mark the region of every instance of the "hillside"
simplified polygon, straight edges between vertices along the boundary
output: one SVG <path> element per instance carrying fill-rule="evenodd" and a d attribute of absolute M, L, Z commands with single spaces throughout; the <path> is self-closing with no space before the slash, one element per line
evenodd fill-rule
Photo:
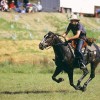
<path fill-rule="evenodd" d="M 43 51 L 39 50 L 38 45 L 40 41 L 47 32 L 49 31 L 58 32 L 56 33 L 61 34 L 65 31 L 69 21 L 66 15 L 67 14 L 55 13 L 43 13 L 45 12 L 39 13 L 26 14 L 10 13 L 12 12 L 8 13 L 0 12 L 0 62 L 15 63 L 31 63 L 35 64 L 42 63 L 53 63 L 51 59 L 54 57 L 52 49 L 46 50 Z M 100 41 L 100 19 L 81 17 L 81 21 L 84 25 L 87 31 L 87 36 L 89 37 L 93 37 L 97 39 L 97 43 L 99 43 Z M 48 59 L 47 57 L 48 54 Z"/>
<path fill-rule="evenodd" d="M 58 25 L 60 22 L 64 22 L 66 18 L 66 16 L 64 16 L 58 13 L 59 14 L 53 13 L 40 13 L 26 14 L 8 13 L 2 13 L 1 15 L 0 13 L 1 18 L 4 18 L 2 19 L 1 20 L 1 26 L 0 24 L 1 28 L 0 26 L 1 29 L 0 34 L 2 37 L 5 33 L 6 36 L 6 33 L 8 37 L 9 34 L 11 36 L 12 35 L 10 34 L 15 32 L 19 37 L 19 34 L 23 34 L 28 35 L 29 32 L 33 32 L 31 33 L 37 38 L 42 37 L 42 35 L 46 33 L 46 32 L 50 30 L 53 31 L 57 31 L 57 28 L 60 26 Z M 66 27 L 64 26 L 66 25 L 62 26 L 62 27 Z M 9 15 L 9 19 L 8 17 Z M 55 23 L 54 21 L 55 19 Z M 9 33 L 8 35 L 8 31 Z"/>
<path fill-rule="evenodd" d="M 12 36 L 12 34 L 16 34 L 16 35 L 18 39 L 21 38 L 29 38 L 30 32 L 34 37 L 36 39 L 41 39 L 41 37 L 49 31 L 57 32 L 57 33 L 61 34 L 65 31 L 69 21 L 66 14 L 56 13 L 43 13 L 45 12 L 40 13 L 24 14 L 12 13 L 8 13 L 0 12 L 0 37 L 3 37 L 1 38 L 8 36 L 8 38 Z M 86 28 L 87 32 L 90 37 L 95 37 L 100 35 L 100 19 L 81 17 L 81 21 Z M 90 34 L 93 33 L 92 35 Z"/>

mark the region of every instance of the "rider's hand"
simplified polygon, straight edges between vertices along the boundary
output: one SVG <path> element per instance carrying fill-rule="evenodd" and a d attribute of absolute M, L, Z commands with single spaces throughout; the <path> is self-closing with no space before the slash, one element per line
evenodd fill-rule
<path fill-rule="evenodd" d="M 66 37 L 66 34 L 65 33 L 61 36 Z"/>
<path fill-rule="evenodd" d="M 69 41 L 69 39 L 70 38 L 66 37 L 66 40 Z"/>

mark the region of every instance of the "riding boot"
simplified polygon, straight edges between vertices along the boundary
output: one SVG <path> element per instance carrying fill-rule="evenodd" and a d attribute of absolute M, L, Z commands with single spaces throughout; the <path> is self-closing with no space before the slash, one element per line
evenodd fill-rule
<path fill-rule="evenodd" d="M 83 61 L 84 61 L 84 57 L 82 51 L 82 49 L 81 51 L 84 41 L 85 40 L 79 39 L 78 38 L 77 43 L 75 53 L 76 57 L 78 57 L 78 62 L 80 69 L 85 69 L 86 67 Z"/>
<path fill-rule="evenodd" d="M 82 59 L 79 59 L 79 63 L 80 69 L 85 69 L 86 68 L 85 64 L 84 64 Z"/>

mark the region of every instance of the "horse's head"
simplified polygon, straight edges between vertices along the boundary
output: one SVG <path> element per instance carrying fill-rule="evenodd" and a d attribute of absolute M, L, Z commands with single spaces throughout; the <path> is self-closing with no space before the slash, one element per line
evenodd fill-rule
<path fill-rule="evenodd" d="M 50 46 L 53 46 L 54 44 L 54 42 L 57 37 L 57 35 L 50 31 L 44 36 L 44 37 L 42 41 L 40 42 L 39 47 L 42 51 L 43 49 L 48 47 Z"/>

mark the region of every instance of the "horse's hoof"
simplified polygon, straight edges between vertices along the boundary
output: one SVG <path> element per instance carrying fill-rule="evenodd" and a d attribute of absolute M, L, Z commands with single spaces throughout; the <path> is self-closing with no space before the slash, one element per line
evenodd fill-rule
<path fill-rule="evenodd" d="M 81 90 L 83 91 L 81 92 L 85 92 L 86 91 L 86 87 L 83 86 Z"/>
<path fill-rule="evenodd" d="M 78 86 L 76 86 L 76 90 L 81 90 L 82 88 L 80 85 Z"/>
<path fill-rule="evenodd" d="M 63 78 L 59 78 L 58 81 L 59 84 L 61 82 L 65 80 Z"/>

